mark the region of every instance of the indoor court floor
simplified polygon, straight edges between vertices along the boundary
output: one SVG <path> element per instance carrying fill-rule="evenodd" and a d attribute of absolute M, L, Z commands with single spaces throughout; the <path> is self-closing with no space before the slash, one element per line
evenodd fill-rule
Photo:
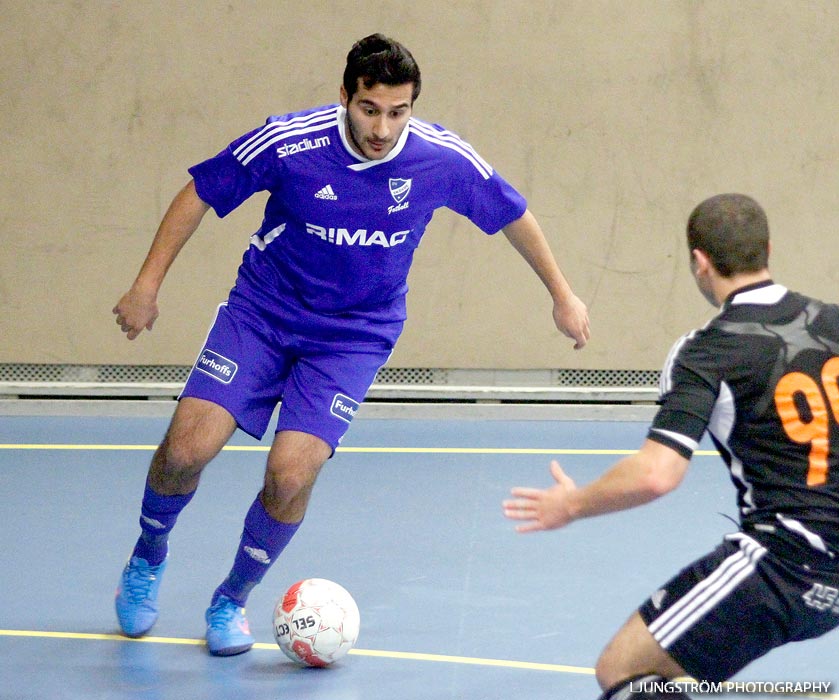
<path fill-rule="evenodd" d="M 677 571 L 734 529 L 735 495 L 719 457 L 704 443 L 680 489 L 642 509 L 577 523 L 560 532 L 518 535 L 499 507 L 513 485 L 549 485 L 548 461 L 556 456 L 578 484 L 592 479 L 622 454 L 635 450 L 644 438 L 648 417 L 626 419 L 603 412 L 587 420 L 574 407 L 546 408 L 537 419 L 453 407 L 423 415 L 381 407 L 360 413 L 338 452 L 322 471 L 304 526 L 249 600 L 248 615 L 257 644 L 250 653 L 230 658 L 210 658 L 203 645 L 204 613 L 210 594 L 229 569 L 245 513 L 260 486 L 267 446 L 237 432 L 228 448 L 206 469 L 198 493 L 180 518 L 170 543 L 170 562 L 160 593 L 161 616 L 150 636 L 137 642 L 119 635 L 112 602 L 119 573 L 138 534 L 139 505 L 148 463 L 168 423 L 168 416 L 104 408 L 111 402 L 82 402 L 86 409 L 40 410 L 40 402 L 10 401 L 0 412 L 0 509 L 1 535 L 0 696 L 2 700 L 244 699 L 347 700 L 584 700 L 599 697 L 592 667 L 603 645 L 636 606 Z M 286 660 L 272 639 L 271 614 L 276 599 L 295 581 L 309 577 L 332 578 L 353 593 L 361 612 L 361 633 L 354 651 L 327 669 L 303 669 Z M 833 681 L 832 694 L 784 696 L 839 698 L 839 632 L 815 641 L 788 646 L 753 664 L 736 678 L 745 681 Z"/>

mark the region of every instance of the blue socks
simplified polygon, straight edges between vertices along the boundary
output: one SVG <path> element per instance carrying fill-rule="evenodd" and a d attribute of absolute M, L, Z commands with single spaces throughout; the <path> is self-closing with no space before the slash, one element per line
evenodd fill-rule
<path fill-rule="evenodd" d="M 298 530 L 300 523 L 282 523 L 271 518 L 257 496 L 246 516 L 243 531 L 233 566 L 228 576 L 215 592 L 212 601 L 216 601 L 219 595 L 225 595 L 243 608 L 250 592 L 262 579 L 264 575 Z M 157 566 L 166 558 L 168 551 L 168 539 L 180 513 L 191 500 L 194 494 L 167 496 L 156 493 L 146 484 L 142 503 L 140 521 L 141 533 L 131 556 L 144 559 L 152 566 Z"/>
<path fill-rule="evenodd" d="M 178 516 L 190 501 L 194 494 L 167 496 L 159 494 L 151 489 L 147 482 L 141 508 L 140 524 L 142 532 L 135 546 L 132 556 L 144 559 L 152 566 L 158 565 L 166 558 L 168 551 L 168 536 L 174 526 Z"/>
<path fill-rule="evenodd" d="M 300 523 L 284 523 L 274 520 L 267 512 L 257 496 L 246 516 L 243 531 L 233 566 L 228 576 L 216 590 L 212 599 L 213 604 L 220 595 L 225 595 L 241 607 L 244 607 L 248 596 L 253 588 L 260 582 L 267 571 L 298 530 Z"/>

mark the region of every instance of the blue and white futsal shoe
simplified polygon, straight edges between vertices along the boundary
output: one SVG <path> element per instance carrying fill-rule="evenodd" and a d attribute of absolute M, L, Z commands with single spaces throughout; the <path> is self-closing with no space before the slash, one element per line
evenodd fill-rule
<path fill-rule="evenodd" d="M 250 635 L 249 625 L 245 615 L 245 609 L 226 596 L 220 594 L 207 610 L 205 616 L 207 627 L 206 637 L 209 653 L 215 656 L 230 656 L 246 652 L 254 645 L 254 638 Z"/>
<path fill-rule="evenodd" d="M 121 628 L 125 635 L 133 638 L 142 636 L 150 630 L 157 620 L 159 612 L 157 602 L 158 593 L 162 575 L 166 567 L 166 559 L 158 565 L 152 566 L 144 559 L 132 556 L 123 570 L 115 599 L 116 614 Z"/>

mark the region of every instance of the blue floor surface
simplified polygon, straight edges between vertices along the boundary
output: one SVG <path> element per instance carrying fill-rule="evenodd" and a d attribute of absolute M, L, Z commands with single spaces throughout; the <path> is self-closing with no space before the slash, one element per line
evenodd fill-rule
<path fill-rule="evenodd" d="M 735 526 L 724 516 L 735 516 L 734 493 L 719 457 L 699 454 L 680 490 L 645 508 L 574 524 L 563 532 L 517 535 L 501 514 L 500 503 L 513 485 L 548 485 L 548 460 L 555 454 L 578 484 L 593 479 L 619 456 L 609 450 L 635 450 L 643 440 L 647 425 L 638 422 L 425 420 L 358 419 L 319 479 L 304 526 L 249 600 L 248 614 L 257 645 L 249 654 L 227 659 L 210 658 L 203 647 L 204 613 L 211 593 L 230 567 L 246 510 L 260 488 L 267 445 L 240 434 L 206 470 L 198 492 L 172 534 L 170 563 L 160 592 L 161 618 L 145 642 L 119 637 L 112 601 L 118 576 L 138 533 L 139 504 L 149 460 L 169 421 L 164 418 L 13 416 L 0 420 L 0 516 L 3 565 L 0 569 L 0 699 L 5 700 L 280 698 L 315 700 L 510 700 L 583 700 L 599 696 L 592 668 L 603 645 L 638 604 L 681 567 L 710 549 Z M 272 641 L 271 614 L 275 600 L 294 582 L 307 576 L 334 579 L 355 595 L 363 622 L 356 650 L 324 671 L 299 668 L 286 659 Z M 834 634 L 815 641 L 786 647 L 753 664 L 737 678 L 744 680 L 836 681 L 839 677 L 839 636 Z"/>

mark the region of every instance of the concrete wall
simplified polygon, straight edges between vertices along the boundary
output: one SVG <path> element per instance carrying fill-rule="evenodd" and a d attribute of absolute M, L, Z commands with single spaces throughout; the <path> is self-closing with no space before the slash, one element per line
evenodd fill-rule
<path fill-rule="evenodd" d="M 675 336 L 704 322 L 711 313 L 689 280 L 683 233 L 688 211 L 702 198 L 721 191 L 746 191 L 765 204 L 774 235 L 773 275 L 790 286 L 829 299 L 838 298 L 834 231 L 839 189 L 839 2 L 792 0 L 744 1 L 656 0 L 521 2 L 486 0 L 420 3 L 141 0 L 133 2 L 6 0 L 0 2 L 0 113 L 3 165 L 0 169 L 0 363 L 191 364 L 218 302 L 225 298 L 249 236 L 258 226 L 264 199 L 254 198 L 221 222 L 211 213 L 172 268 L 160 296 L 161 316 L 154 330 L 130 344 L 117 330 L 110 309 L 134 278 L 165 208 L 188 177 L 186 169 L 275 114 L 336 101 L 346 53 L 354 40 L 379 30 L 410 47 L 423 70 L 424 88 L 414 114 L 457 131 L 527 196 L 575 290 L 590 307 L 594 336 L 588 348 L 576 353 L 552 326 L 548 295 L 502 236 L 487 238 L 464 219 L 440 211 L 429 228 L 410 277 L 409 322 L 391 365 L 404 367 L 658 369 Z"/>

